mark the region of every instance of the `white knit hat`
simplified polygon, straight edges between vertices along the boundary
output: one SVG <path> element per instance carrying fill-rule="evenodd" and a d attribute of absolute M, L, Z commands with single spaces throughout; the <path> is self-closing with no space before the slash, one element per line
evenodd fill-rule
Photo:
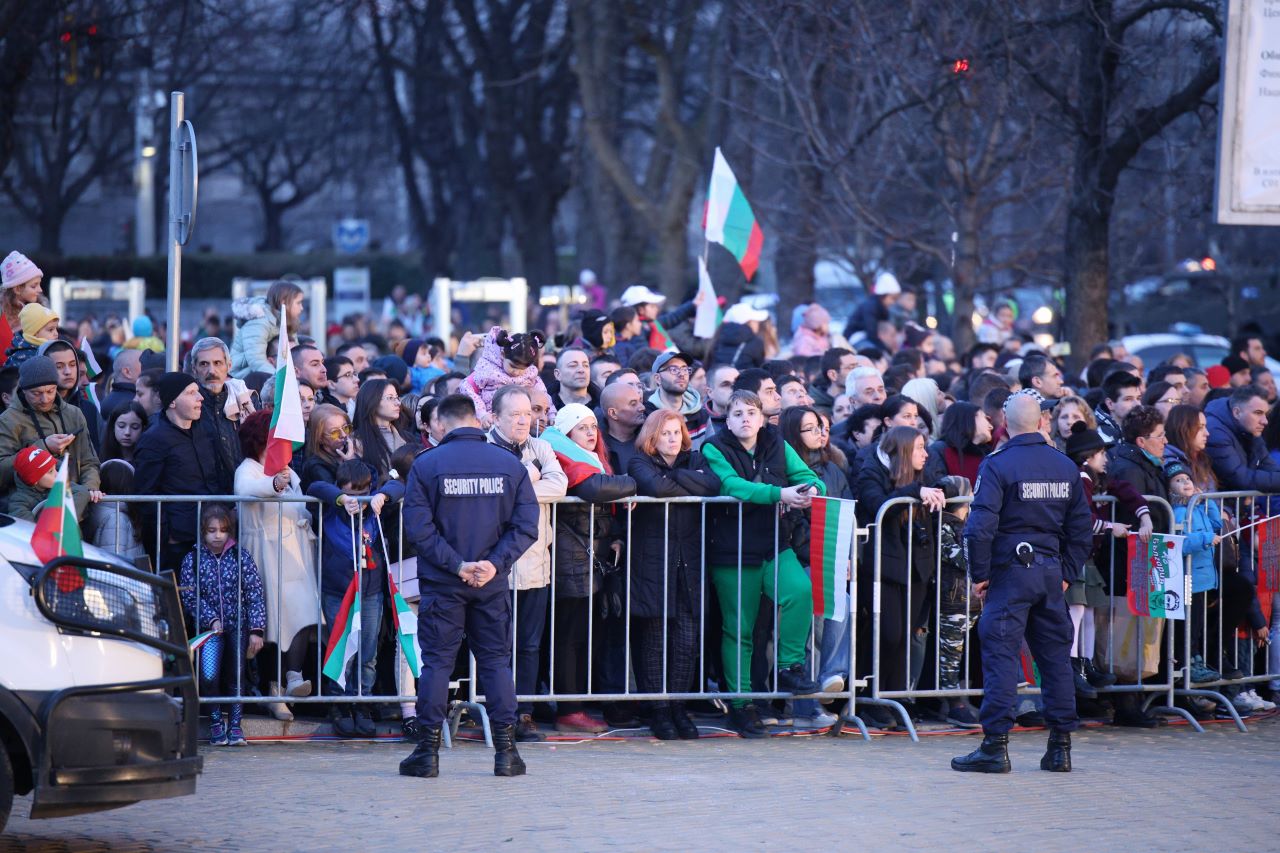
<path fill-rule="evenodd" d="M 558 411 L 554 426 L 560 432 L 566 435 L 574 428 L 587 419 L 595 420 L 595 415 L 588 406 L 575 403 L 566 405 Z"/>
<path fill-rule="evenodd" d="M 43 277 L 43 272 L 26 256 L 15 250 L 10 253 L 0 264 L 0 274 L 2 278 L 0 289 L 9 289 L 39 277 Z"/>

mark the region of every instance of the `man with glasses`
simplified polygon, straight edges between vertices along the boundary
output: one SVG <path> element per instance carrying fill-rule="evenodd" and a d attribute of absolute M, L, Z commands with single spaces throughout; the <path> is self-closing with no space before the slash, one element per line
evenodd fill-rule
<path fill-rule="evenodd" d="M 324 365 L 327 381 L 322 394 L 321 402 L 333 405 L 347 412 L 348 417 L 354 417 L 355 399 L 358 393 L 360 385 L 357 368 L 353 360 L 346 356 L 340 355 L 324 359 Z"/>
<path fill-rule="evenodd" d="M 691 439 L 696 446 L 705 438 L 709 416 L 697 391 L 689 387 L 696 359 L 687 353 L 667 351 L 661 354 L 654 360 L 653 371 L 657 388 L 645 401 L 646 414 L 661 408 L 672 409 L 683 416 Z"/>

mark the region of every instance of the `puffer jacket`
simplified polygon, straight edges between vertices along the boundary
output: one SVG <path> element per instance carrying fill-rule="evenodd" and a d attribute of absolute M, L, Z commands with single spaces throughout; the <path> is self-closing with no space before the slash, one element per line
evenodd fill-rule
<path fill-rule="evenodd" d="M 502 329 L 496 326 L 491 328 L 473 364 L 472 373 L 460 384 L 459 391 L 472 398 L 477 410 L 477 415 L 483 424 L 488 424 L 491 417 L 493 397 L 500 388 L 508 384 L 548 392 L 540 377 L 537 365 L 530 365 L 514 377 L 505 370 L 502 349 L 495 340 Z M 548 422 L 554 422 L 556 410 L 553 397 L 547 414 Z"/>
<path fill-rule="evenodd" d="M 882 581 L 905 585 L 912 573 L 914 583 L 929 582 L 934 576 L 937 518 L 917 505 L 912 512 L 908 505 L 891 508 L 884 516 L 881 534 L 882 560 Z M 889 457 L 877 447 L 859 470 L 857 481 L 857 514 L 862 525 L 873 523 L 882 505 L 892 498 L 909 497 L 919 500 L 921 488 L 929 484 L 920 480 L 896 488 L 891 481 Z M 864 560 L 859 568 L 865 578 L 873 569 L 872 560 Z M 910 567 L 907 559 L 910 550 Z"/>
<path fill-rule="evenodd" d="M 230 346 L 231 376 L 243 380 L 249 373 L 257 371 L 272 374 L 276 369 L 267 358 L 272 355 L 271 345 L 279 335 L 279 315 L 268 306 L 264 297 L 248 297 L 235 300 L 232 306 L 232 312 L 237 324 L 237 329 Z"/>
<path fill-rule="evenodd" d="M 727 323 L 721 327 L 714 351 L 711 355 L 710 365 L 729 364 L 741 370 L 763 366 L 765 359 L 765 347 L 763 339 L 745 324 Z"/>
<path fill-rule="evenodd" d="M 553 553 L 555 576 L 555 597 L 560 598 L 585 598 L 600 589 L 601 572 L 593 571 L 591 545 L 594 539 L 594 555 L 597 565 L 613 566 L 613 554 L 610 548 L 611 531 L 621 538 L 613 506 L 595 506 L 593 511 L 589 504 L 602 504 L 632 496 L 636 493 L 636 482 L 630 475 L 612 473 L 607 468 L 605 472 L 592 474 L 568 488 L 568 494 L 587 502 L 561 504 L 556 515 L 555 538 Z M 563 468 L 570 461 L 557 454 Z"/>
<path fill-rule="evenodd" d="M 185 555 L 180 569 L 179 588 L 184 609 L 197 623 L 197 631 L 211 630 L 214 621 L 221 621 L 224 633 L 238 627 L 241 632 L 264 633 L 266 628 L 266 609 L 261 575 L 252 554 L 238 547 L 232 538 L 221 555 L 214 555 L 202 542 Z"/>
<path fill-rule="evenodd" d="M 701 581 L 703 540 L 701 507 L 695 504 L 671 504 L 668 509 L 660 504 L 641 504 L 634 510 L 631 526 L 630 574 L 631 615 L 644 618 L 664 617 L 664 586 L 666 603 L 665 615 L 672 618 L 676 613 L 677 597 L 681 595 L 690 603 L 692 613 L 701 613 Z M 673 466 L 660 457 L 638 453 L 631 459 L 628 472 L 636 481 L 638 494 L 664 498 L 693 496 L 706 497 L 719 495 L 720 481 L 697 451 L 679 453 Z"/>
<path fill-rule="evenodd" d="M 17 368 L 38 353 L 39 346 L 29 343 L 21 333 L 15 336 L 5 353 L 4 365 Z"/>
<path fill-rule="evenodd" d="M 1217 588 L 1217 574 L 1213 538 L 1222 532 L 1222 512 L 1213 500 L 1205 500 L 1197 502 L 1191 514 L 1186 503 L 1174 506 L 1175 518 L 1185 536 L 1184 553 L 1191 556 L 1192 591 L 1196 593 Z"/>
<path fill-rule="evenodd" d="M 1243 432 L 1231 411 L 1229 398 L 1211 401 L 1205 409 L 1206 422 L 1209 434 L 1206 450 L 1211 459 L 1220 489 L 1226 491 L 1253 490 L 1271 493 L 1280 492 L 1280 466 L 1270 457 L 1263 439 Z"/>
<path fill-rule="evenodd" d="M 66 449 L 69 459 L 68 481 L 91 491 L 100 488 L 99 461 L 90 441 L 87 421 L 79 408 L 68 404 L 60 397 L 56 397 L 53 410 L 49 414 L 36 413 L 25 401 L 25 395 L 16 390 L 9 406 L 0 416 L 0 490 L 9 491 L 15 486 L 14 460 L 18 452 L 26 446 L 36 445 L 48 450 L 44 442 L 45 437 L 54 434 L 73 434 L 77 436 Z"/>
<path fill-rule="evenodd" d="M 488 431 L 487 439 L 491 443 L 514 452 L 527 467 L 531 465 L 537 468 L 540 476 L 532 485 L 539 502 L 538 536 L 534 544 L 517 559 L 510 574 L 509 588 L 520 590 L 541 588 L 550 584 L 552 567 L 550 547 L 554 532 L 551 522 L 551 511 L 548 506 L 566 495 L 568 480 L 551 446 L 541 439 L 531 437 L 518 448 L 506 441 L 495 428 Z"/>

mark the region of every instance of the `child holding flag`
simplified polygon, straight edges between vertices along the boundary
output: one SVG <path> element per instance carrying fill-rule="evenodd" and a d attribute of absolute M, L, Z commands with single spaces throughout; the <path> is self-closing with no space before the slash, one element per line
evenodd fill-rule
<path fill-rule="evenodd" d="M 57 478 L 57 463 L 53 456 L 42 448 L 32 445 L 22 449 L 14 458 L 14 469 L 16 476 L 15 488 L 9 499 L 9 511 L 15 518 L 34 521 L 48 498 Z M 73 482 L 70 486 L 77 517 L 83 516 L 89 502 L 89 490 Z"/>
<path fill-rule="evenodd" d="M 266 627 L 266 611 L 261 576 L 252 554 L 236 545 L 234 515 L 226 505 L 211 503 L 203 507 L 200 530 L 201 541 L 183 559 L 178 580 L 183 605 L 195 627 L 195 633 L 215 632 L 200 648 L 199 674 L 201 695 L 243 695 L 245 658 L 252 658 L 263 646 Z M 247 746 L 241 728 L 242 702 L 232 702 L 224 723 L 221 704 L 210 707 L 210 745 L 215 746 Z"/>
<path fill-rule="evenodd" d="M 403 497 L 403 485 L 391 479 L 365 504 L 356 499 L 370 493 L 375 473 L 370 465 L 359 459 L 347 459 L 338 463 L 334 483 L 316 481 L 307 493 L 324 501 L 321 565 L 321 599 L 324 616 L 330 632 L 323 669 L 327 694 L 355 696 L 372 694 L 376 675 L 377 645 L 387 582 L 376 517 L 388 500 L 397 501 Z M 356 703 L 350 715 L 335 706 L 330 718 L 337 735 L 371 737 L 377 732 L 367 706 Z"/>

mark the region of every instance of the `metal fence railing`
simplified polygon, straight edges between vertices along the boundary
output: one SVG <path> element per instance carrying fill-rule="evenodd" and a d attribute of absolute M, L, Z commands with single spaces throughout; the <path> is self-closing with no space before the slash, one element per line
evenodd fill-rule
<path fill-rule="evenodd" d="M 847 588 L 850 604 L 845 622 L 825 622 L 805 600 L 811 580 L 793 560 L 792 519 L 773 512 L 772 546 L 761 564 L 743 558 L 744 535 L 760 540 L 741 503 L 731 498 L 634 498 L 595 506 L 570 497 L 541 505 L 549 536 L 545 643 L 539 656 L 521 655 L 521 590 L 512 582 L 512 669 L 518 684 L 537 685 L 517 694 L 521 704 L 634 703 L 709 701 L 722 704 L 791 699 L 778 682 L 782 656 L 802 647 L 805 672 L 812 678 L 838 673 L 841 689 L 802 698 L 839 702 L 840 719 L 869 737 L 858 704 L 890 708 L 912 740 L 919 738 L 907 702 L 962 699 L 976 702 L 983 690 L 966 676 L 977 668 L 972 643 L 966 641 L 981 616 L 967 577 L 958 582 L 955 566 L 943 552 L 943 525 L 955 523 L 907 498 L 890 500 L 852 538 Z M 232 639 L 235 672 L 202 686 L 201 703 L 323 703 L 350 708 L 389 703 L 408 705 L 417 699 L 408 659 L 395 642 L 392 667 L 374 668 L 378 633 L 387 616 L 385 571 L 406 588 L 416 572 L 396 503 L 371 515 L 370 497 L 360 497 L 357 516 L 309 497 L 203 496 L 108 496 L 94 511 L 116 512 L 110 541 L 96 543 L 125 557 L 147 554 L 152 570 L 178 575 L 193 635 L 209 630 L 201 609 L 218 595 L 217 613 L 233 613 L 240 633 Z M 1229 505 L 1247 584 L 1222 547 L 1215 554 L 1218 593 L 1191 589 L 1193 555 L 1186 559 L 1188 618 L 1176 631 L 1159 620 L 1136 619 L 1136 661 L 1116 633 L 1126 601 L 1112 593 L 1099 618 L 1098 668 L 1118 676 L 1118 683 L 1097 689 L 1101 694 L 1137 694 L 1150 712 L 1182 717 L 1197 731 L 1202 727 L 1176 699 L 1214 701 L 1244 730 L 1231 699 L 1248 685 L 1280 680 L 1274 644 L 1263 659 L 1255 629 L 1249 653 L 1234 634 L 1242 597 L 1275 594 L 1280 517 L 1267 515 L 1264 497 L 1255 493 L 1219 493 L 1194 498 L 1187 511 L 1209 499 Z M 334 578 L 359 573 L 362 558 L 374 566 L 366 631 L 374 639 L 359 646 L 343 687 L 322 676 L 336 609 Z M 208 572 L 200 572 L 190 539 L 210 504 L 232 506 L 238 534 L 221 570 L 233 565 L 235 578 L 210 587 Z M 668 547 L 660 559 L 637 563 L 638 536 L 655 537 L 664 543 L 691 522 L 697 528 L 697 563 L 672 566 Z M 907 583 L 892 591 L 884 575 L 886 519 L 930 532 L 919 540 L 906 536 Z M 450 682 L 456 694 L 448 722 L 455 733 L 462 712 L 472 713 L 490 735 L 473 657 Z M 307 695 L 273 695 L 252 682 L 251 670 L 274 672 L 277 683 L 299 671 L 320 688 Z M 251 565 L 261 590 L 268 655 L 247 659 L 245 634 L 255 606 Z M 737 536 L 737 565 L 711 566 L 705 544 L 710 530 Z M 567 589 L 565 561 L 586 553 L 587 586 Z M 636 615 L 634 592 L 660 588 L 660 614 Z M 1115 547 L 1097 563 L 1113 592 L 1126 566 L 1117 564 Z M 929 548 L 930 576 L 923 581 L 914 574 L 917 548 Z M 1182 533 L 1167 502 L 1148 498 L 1170 522 L 1156 532 Z M 736 689 L 725 680 L 729 656 L 740 666 Z M 196 520 L 195 528 L 173 524 L 174 509 Z M 346 567 L 335 574 L 335 553 L 347 548 Z M 608 517 L 608 534 L 597 536 L 597 522 Z M 590 532 L 577 540 L 571 520 Z M 1040 690 L 1029 682 L 1019 692 L 1035 696 Z M 760 625 L 747 617 L 759 601 Z M 353 548 L 369 530 L 368 550 Z M 952 510 L 970 501 L 961 497 L 947 502 Z M 1262 571 L 1249 574 L 1264 550 Z M 1100 496 L 1116 518 L 1115 500 Z M 1145 653 L 1154 648 L 1158 662 L 1152 667 Z M 537 679 L 521 672 L 538 665 Z M 296 643 L 308 649 L 300 663 Z M 1162 631 L 1154 644 L 1147 632 Z"/>

